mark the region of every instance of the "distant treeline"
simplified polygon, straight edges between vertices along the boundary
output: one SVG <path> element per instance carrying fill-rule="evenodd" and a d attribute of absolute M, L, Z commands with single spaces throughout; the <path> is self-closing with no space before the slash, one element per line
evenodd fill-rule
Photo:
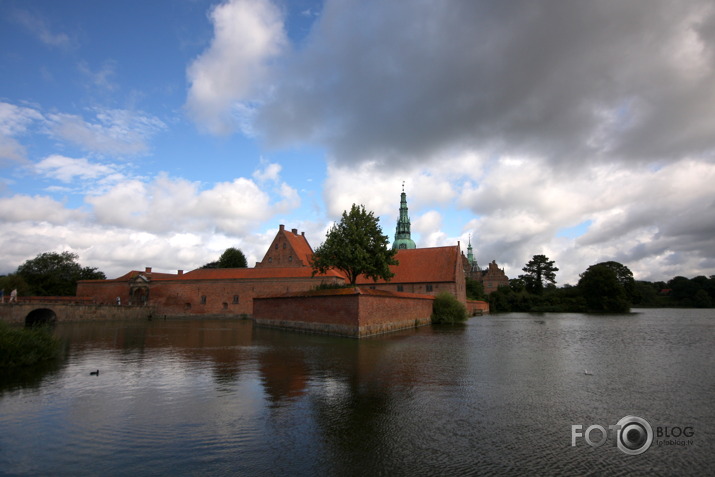
<path fill-rule="evenodd" d="M 523 268 L 524 274 L 509 281 L 509 286 L 502 286 L 486 298 L 473 281 L 467 280 L 468 295 L 472 298 L 489 300 L 491 312 L 594 312 L 621 313 L 630 311 L 630 307 L 664 307 L 710 308 L 715 307 L 715 275 L 710 277 L 700 276 L 691 279 L 681 276 L 677 276 L 666 282 L 636 281 L 627 266 L 613 261 L 599 263 L 591 266 L 581 274 L 577 286 L 566 285 L 560 288 L 555 286 L 555 274 L 558 270 L 553 261 L 542 255 L 535 255 L 531 261 Z"/>

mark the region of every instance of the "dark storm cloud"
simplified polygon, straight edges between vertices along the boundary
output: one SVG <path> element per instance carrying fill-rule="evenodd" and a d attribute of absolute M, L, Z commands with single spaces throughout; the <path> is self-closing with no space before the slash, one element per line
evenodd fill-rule
<path fill-rule="evenodd" d="M 542 156 L 560 163 L 602 159 L 673 160 L 685 155 L 709 153 L 715 144 L 715 95 L 713 42 L 715 18 L 709 2 L 631 1 L 572 2 L 568 1 L 456 1 L 376 2 L 362 1 L 327 2 L 307 41 L 277 69 L 272 97 L 258 113 L 258 128 L 269 143 L 276 145 L 316 141 L 327 146 L 336 161 L 347 162 L 376 159 L 383 162 L 419 161 L 445 149 L 462 148 Z"/>

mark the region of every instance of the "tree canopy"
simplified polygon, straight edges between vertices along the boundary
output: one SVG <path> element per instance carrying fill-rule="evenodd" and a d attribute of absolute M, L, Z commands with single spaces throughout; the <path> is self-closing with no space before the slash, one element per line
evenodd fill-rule
<path fill-rule="evenodd" d="M 245 256 L 242 251 L 236 248 L 231 247 L 231 248 L 226 249 L 219 259 L 219 268 L 247 268 L 247 260 Z"/>
<path fill-rule="evenodd" d="M 532 293 L 541 294 L 546 284 L 555 285 L 555 272 L 559 270 L 554 264 L 554 260 L 550 260 L 544 255 L 534 255 L 532 259 L 526 265 L 522 270 L 527 273 L 518 276 L 524 283 L 527 290 Z"/>
<path fill-rule="evenodd" d="M 326 272 L 331 268 L 335 268 L 345 273 L 351 285 L 354 285 L 358 276 L 363 275 L 376 281 L 380 279 L 389 280 L 394 274 L 390 271 L 389 266 L 398 264 L 394 257 L 397 252 L 389 247 L 389 238 L 382 233 L 378 220 L 371 211 L 367 212 L 364 207 L 353 204 L 349 212 L 344 211 L 340 222 L 332 226 L 326 235 L 326 239 L 315 251 L 312 259 L 313 275 Z"/>
<path fill-rule="evenodd" d="M 233 247 L 230 247 L 224 251 L 218 260 L 206 264 L 199 268 L 207 269 L 212 268 L 247 268 L 247 259 L 241 250 Z"/>
<path fill-rule="evenodd" d="M 611 313 L 628 312 L 630 309 L 630 304 L 626 290 L 616 270 L 620 270 L 622 276 L 630 276 L 632 281 L 632 274 L 628 268 L 616 262 L 604 262 L 589 267 L 585 272 L 581 274 L 578 286 L 585 300 L 590 311 L 594 311 Z"/>
<path fill-rule="evenodd" d="M 77 282 L 79 280 L 106 279 L 105 274 L 95 268 L 83 267 L 77 262 L 78 254 L 66 251 L 61 253 L 51 252 L 45 252 L 19 266 L 16 273 L 24 280 L 28 287 L 28 294 L 38 296 L 70 296 L 75 295 Z"/>

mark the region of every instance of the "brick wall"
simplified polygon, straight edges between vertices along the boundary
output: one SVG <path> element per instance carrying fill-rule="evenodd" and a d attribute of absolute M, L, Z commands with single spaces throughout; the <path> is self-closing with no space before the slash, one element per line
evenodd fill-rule
<path fill-rule="evenodd" d="M 429 324 L 432 311 L 432 299 L 428 297 L 419 297 L 389 293 L 366 289 L 344 289 L 342 290 L 327 290 L 319 293 L 286 295 L 282 296 L 257 298 L 254 302 L 254 322 L 260 326 L 268 326 L 342 336 L 361 337 Z"/>
<path fill-rule="evenodd" d="M 202 280 L 180 279 L 173 280 L 163 279 L 150 281 L 148 304 L 154 307 L 158 315 L 253 315 L 253 299 L 258 296 L 278 295 L 297 291 L 301 292 L 310 290 L 324 282 L 334 282 L 338 279 L 322 277 L 293 278 Z M 88 281 L 78 283 L 78 296 L 92 296 L 97 304 L 115 304 L 119 295 L 122 304 L 129 304 L 129 283 L 110 281 Z"/>

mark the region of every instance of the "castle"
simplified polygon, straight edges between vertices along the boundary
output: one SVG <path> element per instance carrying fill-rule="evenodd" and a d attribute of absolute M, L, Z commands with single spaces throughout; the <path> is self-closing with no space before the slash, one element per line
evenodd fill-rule
<path fill-rule="evenodd" d="M 277 233 L 261 261 L 252 268 L 203 268 L 184 273 L 181 269 L 176 273 L 155 273 L 149 266 L 143 271 L 131 271 L 118 278 L 106 280 L 86 280 L 78 282 L 77 296 L 91 298 L 95 303 L 141 305 L 151 305 L 157 314 L 174 316 L 189 315 L 251 316 L 254 312 L 254 299 L 313 290 L 320 285 L 338 285 L 348 282 L 339 270 L 331 270 L 324 274 L 313 274 L 311 263 L 313 251 L 304 234 L 295 229 L 288 230 L 281 224 Z M 433 296 L 446 291 L 455 296 L 461 302 L 467 305 L 465 275 L 483 282 L 487 291 L 509 280 L 493 261 L 487 270 L 481 271 L 474 260 L 470 239 L 468 258 L 462 253 L 459 242 L 453 246 L 417 248 L 411 236 L 406 194 L 403 188 L 393 250 L 397 250 L 396 258 L 399 264 L 389 267 L 394 275 L 389 281 L 358 278 L 357 285 L 362 288 L 385 292 Z"/>

